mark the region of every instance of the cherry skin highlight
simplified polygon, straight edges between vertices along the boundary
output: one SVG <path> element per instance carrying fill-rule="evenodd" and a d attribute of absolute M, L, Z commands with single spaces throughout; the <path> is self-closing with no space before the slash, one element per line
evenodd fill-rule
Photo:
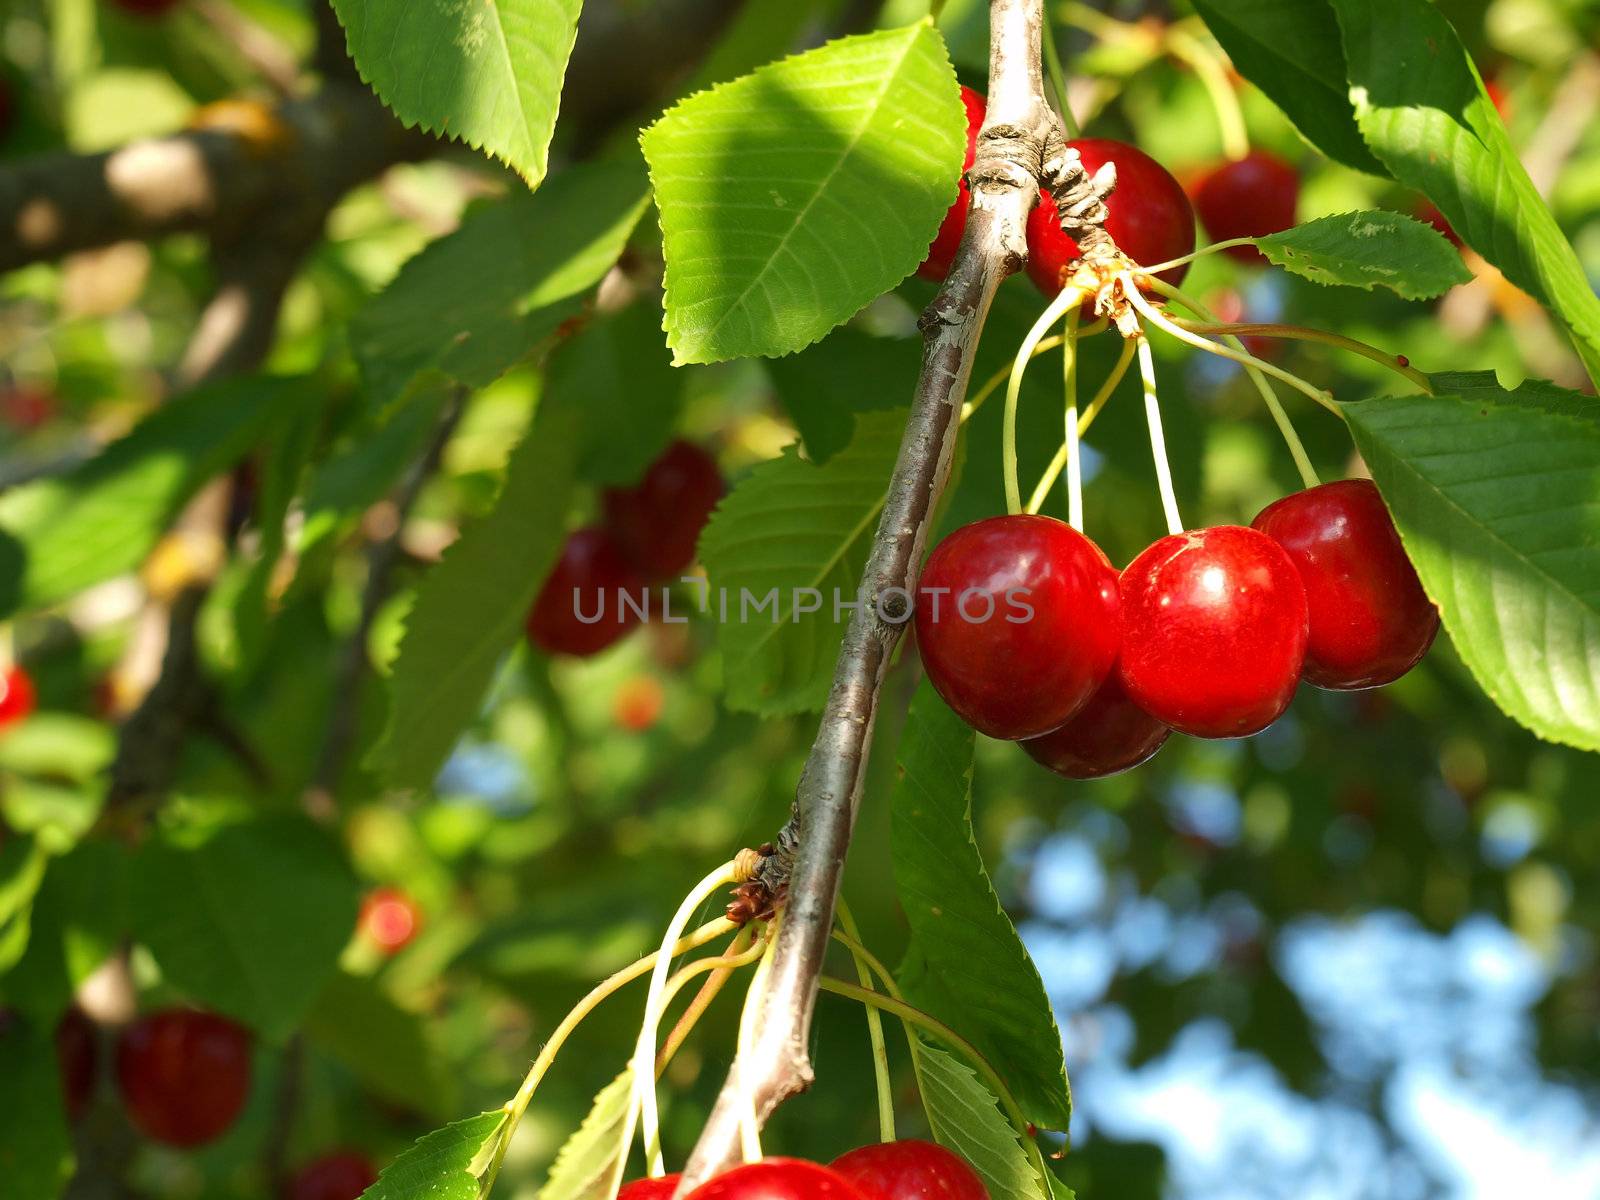
<path fill-rule="evenodd" d="M 592 526 L 570 534 L 557 563 L 538 594 L 527 621 L 527 633 L 533 644 L 546 653 L 588 657 L 614 644 L 640 622 L 646 583 L 621 553 L 609 532 Z M 638 607 L 622 602 L 625 595 L 641 602 Z"/>
<path fill-rule="evenodd" d="M 1188 254 L 1195 249 L 1194 212 L 1182 187 L 1165 167 L 1136 147 L 1115 140 L 1087 138 L 1071 142 L 1091 176 L 1107 161 L 1116 163 L 1117 179 L 1115 190 L 1106 202 L 1109 215 L 1105 228 L 1121 251 L 1139 265 L 1153 264 Z M 1029 256 L 1027 273 L 1043 293 L 1053 298 L 1062 288 L 1062 271 L 1079 256 L 1078 242 L 1061 228 L 1055 203 L 1043 192 L 1038 203 L 1030 213 L 1026 228 Z M 1185 264 L 1160 273 L 1159 278 L 1176 287 L 1188 270 Z"/>
<path fill-rule="evenodd" d="M 0 673 L 0 728 L 7 727 L 22 720 L 33 712 L 36 706 L 36 693 L 32 679 L 21 666 L 14 664 Z"/>
<path fill-rule="evenodd" d="M 377 1173 L 369 1159 L 357 1151 L 337 1151 L 322 1156 L 301 1167 L 289 1180 L 285 1193 L 285 1200 L 355 1200 L 377 1180 Z"/>
<path fill-rule="evenodd" d="M 98 1038 L 94 1025 L 82 1010 L 74 1005 L 63 1014 L 54 1032 L 54 1042 L 64 1106 L 69 1120 L 76 1121 L 82 1117 L 92 1098 L 98 1071 Z"/>
<path fill-rule="evenodd" d="M 604 524 L 622 555 L 646 580 L 670 579 L 693 563 L 698 538 L 713 509 L 725 493 L 725 485 L 714 459 L 700 447 L 678 439 L 652 464 L 637 486 L 607 489 L 603 497 Z"/>
<path fill-rule="evenodd" d="M 1019 743 L 1027 754 L 1050 771 L 1070 779 L 1095 779 L 1113 776 L 1148 761 L 1168 739 L 1171 729 L 1144 711 L 1128 697 L 1121 684 L 1119 673 L 1114 670 L 1079 713 L 1056 731 Z"/>
<path fill-rule="evenodd" d="M 768 1158 L 758 1162 L 739 1166 L 705 1183 L 690 1194 L 690 1200 L 869 1200 L 856 1186 L 829 1169 L 811 1162 L 784 1158 Z"/>
<path fill-rule="evenodd" d="M 831 1169 L 855 1184 L 869 1200 L 989 1200 L 987 1190 L 970 1165 L 957 1154 L 937 1144 L 918 1140 L 900 1140 L 895 1142 L 868 1145 L 846 1153 L 830 1164 Z"/>
<path fill-rule="evenodd" d="M 1194 207 L 1205 230 L 1213 241 L 1270 235 L 1294 226 L 1299 190 L 1299 177 L 1294 167 L 1266 151 L 1253 150 L 1243 158 L 1223 163 L 1203 178 L 1194 194 Z M 1242 262 L 1258 265 L 1266 263 L 1265 257 L 1253 247 L 1239 245 L 1223 252 Z"/>
<path fill-rule="evenodd" d="M 386 954 L 395 954 L 411 942 L 421 927 L 422 919 L 420 911 L 412 898 L 398 888 L 381 887 L 370 891 L 363 900 L 357 922 L 361 934 Z"/>
<path fill-rule="evenodd" d="M 675 1172 L 663 1176 L 636 1180 L 623 1185 L 618 1194 L 616 1200 L 672 1200 L 681 1176 Z"/>
<path fill-rule="evenodd" d="M 1110 672 L 1118 652 L 1120 623 L 1116 574 L 1099 547 L 1061 521 L 1032 514 L 988 518 L 957 529 L 937 546 L 923 567 L 915 603 L 916 643 L 931 683 L 953 710 L 976 729 L 993 737 L 1010 740 L 1039 736 L 1061 726 L 1081 708 Z"/>
<path fill-rule="evenodd" d="M 923 278 L 941 282 L 949 272 L 963 236 L 970 203 L 970 190 L 965 178 L 965 172 L 974 163 L 976 142 L 986 113 L 985 97 L 962 84 L 960 92 L 967 119 L 967 141 L 957 199 L 947 212 L 924 261 L 917 269 L 917 274 Z"/>
<path fill-rule="evenodd" d="M 251 1047 L 249 1031 L 227 1019 L 213 1014 L 183 1009 L 163 1009 L 140 1019 L 123 1031 L 116 1048 L 116 1077 L 127 1114 L 133 1124 L 150 1139 L 179 1147 L 194 1147 L 216 1139 L 233 1125 L 248 1098 L 251 1078 Z"/>
<path fill-rule="evenodd" d="M 1316 686 L 1337 690 L 1355 690 L 1388 684 L 1408 672 L 1427 652 L 1439 628 L 1439 614 L 1424 592 L 1376 486 L 1365 479 L 1332 482 L 1289 495 L 1264 509 L 1252 525 L 1282 546 L 1297 569 L 1307 594 L 1310 627 L 1303 676 Z"/>
<path fill-rule="evenodd" d="M 1308 622 L 1305 589 L 1287 553 L 1263 533 L 1237 526 L 1220 526 L 1165 536 L 1141 553 L 1122 573 L 1123 650 L 1119 665 L 1120 683 L 1130 698 L 1150 715 L 1181 732 L 1204 738 L 1243 737 L 1263 730 L 1281 715 L 1292 699 L 1305 656 Z"/>

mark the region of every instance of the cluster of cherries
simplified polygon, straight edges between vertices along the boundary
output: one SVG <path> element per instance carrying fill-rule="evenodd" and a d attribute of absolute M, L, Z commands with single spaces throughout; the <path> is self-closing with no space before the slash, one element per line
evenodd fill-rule
<path fill-rule="evenodd" d="M 570 533 L 550 575 L 546 579 L 527 618 L 526 629 L 531 642 L 546 653 L 584 657 L 594 655 L 619 640 L 642 620 L 647 590 L 651 585 L 673 580 L 693 562 L 700 533 L 726 487 L 714 460 L 705 450 L 685 440 L 674 441 L 632 487 L 606 489 L 602 498 L 602 521 Z M 623 596 L 637 599 L 637 606 L 621 602 Z"/>
<path fill-rule="evenodd" d="M 690 1200 L 990 1200 L 985 1186 L 964 1159 L 942 1146 L 916 1139 L 863 1146 L 847 1153 L 826 1166 L 798 1159 L 772 1158 L 734 1168 L 690 1192 Z M 680 1180 L 678 1174 L 634 1181 L 622 1187 L 616 1200 L 671 1200 Z"/>
<path fill-rule="evenodd" d="M 1065 523 L 1044 516 L 1016 515 L 985 519 L 955 530 L 930 553 L 919 582 L 915 616 L 917 643 L 931 683 L 963 720 L 992 737 L 1019 741 L 1036 761 L 1069 778 L 1097 778 L 1128 769 L 1151 757 L 1173 729 L 1201 738 L 1243 737 L 1263 730 L 1285 711 L 1301 678 L 1324 689 L 1357 690 L 1392 682 L 1421 660 L 1438 630 L 1438 614 L 1425 595 L 1376 487 L 1368 480 L 1347 480 L 1292 493 L 1263 510 L 1249 528 L 1225 525 L 1173 534 L 1154 543 L 1118 573 L 1098 546 Z"/>

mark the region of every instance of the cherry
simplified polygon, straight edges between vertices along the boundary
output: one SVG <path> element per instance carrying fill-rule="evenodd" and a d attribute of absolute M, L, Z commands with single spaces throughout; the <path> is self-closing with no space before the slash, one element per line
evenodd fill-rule
<path fill-rule="evenodd" d="M 128 1115 L 133 1124 L 151 1139 L 178 1147 L 192 1147 L 214 1140 L 232 1126 L 247 1101 L 251 1079 L 251 1035 L 242 1027 L 219 1015 L 171 1007 L 143 1017 L 123 1031 L 116 1049 L 116 1077 Z"/>
<path fill-rule="evenodd" d="M 648 469 L 640 482 L 630 489 L 607 489 L 603 497 L 604 521 L 623 556 L 647 579 L 668 579 L 679 574 L 693 562 L 698 538 L 712 511 L 725 492 L 725 485 L 714 459 L 700 447 L 683 440 L 674 441 Z"/>
<path fill-rule="evenodd" d="M 658 1177 L 640 1179 L 625 1184 L 618 1193 L 616 1200 L 672 1200 L 681 1177 L 678 1173 L 674 1173 Z"/>
<path fill-rule="evenodd" d="M 369 892 L 364 899 L 358 917 L 358 928 L 364 936 L 386 954 L 394 954 L 411 942 L 421 927 L 422 919 L 420 911 L 411 897 L 399 889 L 391 887 L 380 887 Z"/>
<path fill-rule="evenodd" d="M 183 0 L 112 0 L 115 6 L 130 14 L 140 17 L 160 17 L 180 4 Z"/>
<path fill-rule="evenodd" d="M 921 1140 L 902 1140 L 864 1146 L 843 1155 L 830 1164 L 830 1168 L 854 1184 L 871 1200 L 990 1200 L 981 1180 L 965 1160 L 942 1146 Z"/>
<path fill-rule="evenodd" d="M 625 559 L 610 533 L 594 526 L 571 533 L 557 562 L 538 595 L 527 619 L 528 638 L 545 653 L 589 657 L 613 644 L 640 622 L 646 583 Z M 641 602 L 639 608 L 624 602 L 625 596 Z"/>
<path fill-rule="evenodd" d="M 93 1093 L 98 1071 L 98 1040 L 96 1028 L 80 1008 L 73 1006 L 64 1013 L 55 1029 L 54 1040 L 65 1110 L 70 1120 L 77 1121 L 87 1109 Z"/>
<path fill-rule="evenodd" d="M 977 138 L 986 114 L 986 101 L 983 95 L 962 84 L 960 92 L 967 118 L 967 141 L 957 199 L 947 212 L 929 249 L 927 257 L 917 270 L 919 277 L 941 282 L 947 275 L 957 253 L 964 231 L 970 204 L 970 190 L 964 172 L 974 164 Z"/>
<path fill-rule="evenodd" d="M 11 82 L 3 68 L 0 68 L 0 143 L 4 140 L 11 130 L 16 111 L 15 98 Z"/>
<path fill-rule="evenodd" d="M 0 673 L 0 728 L 7 727 L 22 720 L 33 712 L 36 706 L 36 692 L 31 676 L 19 665 L 14 664 Z"/>
<path fill-rule="evenodd" d="M 1117 672 L 1113 671 L 1080 712 L 1060 728 L 1039 738 L 1023 741 L 1020 746 L 1036 761 L 1055 773 L 1071 779 L 1097 779 L 1121 773 L 1145 762 L 1166 742 L 1170 728 L 1146 713 L 1126 695 Z"/>
<path fill-rule="evenodd" d="M 1202 224 L 1213 241 L 1263 236 L 1284 231 L 1295 224 L 1300 179 L 1294 167 L 1266 151 L 1254 150 L 1241 159 L 1226 162 L 1203 177 L 1194 194 L 1194 205 Z M 1266 260 L 1253 246 L 1230 247 L 1225 253 L 1244 263 L 1261 264 Z"/>
<path fill-rule="evenodd" d="M 1100 548 L 1062 521 L 1032 514 L 988 518 L 959 528 L 944 539 L 926 560 L 918 586 L 914 616 L 917 644 L 930 681 L 953 710 L 976 729 L 1001 740 L 1035 737 L 1060 727 L 1080 709 L 1107 676 L 1117 656 L 1120 623 L 1116 574 Z"/>
<path fill-rule="evenodd" d="M 1116 188 L 1106 202 L 1109 214 L 1105 228 L 1120 250 L 1138 264 L 1152 264 L 1188 254 L 1195 248 L 1194 213 L 1182 186 L 1160 163 L 1135 147 L 1115 140 L 1086 138 L 1070 142 L 1091 175 L 1107 161 L 1116 163 Z M 1030 278 L 1048 296 L 1054 297 L 1061 289 L 1063 270 L 1080 255 L 1076 240 L 1061 228 L 1054 201 L 1043 193 L 1029 216 L 1026 227 L 1029 256 L 1027 268 Z M 1164 271 L 1158 277 L 1175 286 L 1183 279 L 1188 264 Z"/>
<path fill-rule="evenodd" d="M 360 1152 L 346 1150 L 328 1153 L 304 1165 L 289 1180 L 284 1192 L 285 1200 L 357 1200 L 377 1179 L 377 1173 L 369 1159 Z"/>
<path fill-rule="evenodd" d="M 1424 592 L 1377 487 L 1368 479 L 1331 482 L 1287 496 L 1264 509 L 1251 525 L 1283 547 L 1299 572 L 1307 597 L 1310 625 L 1303 676 L 1311 683 L 1328 689 L 1353 690 L 1383 685 L 1402 676 L 1420 660 L 1434 640 L 1439 624 L 1439 614 Z"/>
<path fill-rule="evenodd" d="M 1238 526 L 1220 526 L 1166 536 L 1145 550 L 1123 571 L 1121 583 L 1124 642 L 1119 668 L 1121 682 L 1129 697 L 1149 714 L 1183 733 L 1209 738 L 1248 736 L 1267 727 L 1289 706 L 1304 661 L 1308 619 L 1304 585 L 1285 551 L 1262 533 Z"/>
<path fill-rule="evenodd" d="M 690 1200 L 868 1200 L 856 1186 L 831 1170 L 811 1162 L 782 1158 L 768 1158 L 758 1162 L 739 1166 L 705 1183 L 690 1194 Z"/>
<path fill-rule="evenodd" d="M 613 717 L 618 727 L 628 732 L 641 733 L 653 727 L 659 718 L 664 707 L 665 695 L 661 684 L 650 675 L 639 675 L 626 680 L 617 689 L 612 702 Z"/>
<path fill-rule="evenodd" d="M 53 393 L 45 388 L 26 384 L 14 384 L 0 393 L 0 418 L 8 425 L 20 432 L 27 432 L 39 428 L 54 417 L 58 409 L 58 403 Z"/>

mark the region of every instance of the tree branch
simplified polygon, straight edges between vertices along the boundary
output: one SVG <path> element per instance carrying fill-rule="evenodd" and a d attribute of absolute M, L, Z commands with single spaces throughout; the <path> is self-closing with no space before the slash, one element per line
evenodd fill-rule
<path fill-rule="evenodd" d="M 679 1196 L 739 1160 L 739 1118 L 752 1104 L 763 1123 L 785 1099 L 807 1088 L 814 1076 L 806 1047 L 845 856 L 857 811 L 881 686 L 892 652 L 912 611 L 911 600 L 931 521 L 949 474 L 961 410 L 979 337 L 998 285 L 1026 261 L 1025 225 L 1047 163 L 1061 159 L 1062 134 L 1043 94 L 1040 61 L 1042 0 L 990 0 L 991 45 L 988 111 L 968 177 L 973 203 L 960 251 L 945 284 L 922 316 L 923 356 L 908 422 L 865 570 L 866 601 L 854 611 L 845 635 L 829 697 L 797 791 L 795 811 L 762 875 L 775 894 L 786 891 L 787 903 L 764 995 L 759 999 L 750 1053 L 736 1061 L 683 1175 Z"/>

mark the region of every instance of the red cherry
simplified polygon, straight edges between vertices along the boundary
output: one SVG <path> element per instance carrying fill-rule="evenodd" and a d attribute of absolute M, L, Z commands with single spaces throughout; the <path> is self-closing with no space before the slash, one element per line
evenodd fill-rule
<path fill-rule="evenodd" d="M 380 887 L 369 892 L 363 901 L 358 918 L 358 927 L 364 936 L 387 954 L 394 954 L 411 942 L 421 927 L 422 919 L 420 911 L 412 898 L 398 888 Z"/>
<path fill-rule="evenodd" d="M 1020 739 L 1046 734 L 1071 718 L 1105 679 L 1117 656 L 1120 624 L 1116 575 L 1100 548 L 1065 523 L 1043 516 L 1015 515 L 985 519 L 955 530 L 934 549 L 923 568 L 914 609 L 917 644 L 931 683 L 956 713 L 977 729 L 995 738 Z"/>
<path fill-rule="evenodd" d="M 646 584 L 621 553 L 609 532 L 591 526 L 571 533 L 557 562 L 538 595 L 526 623 L 530 641 L 547 653 L 588 657 L 610 646 L 641 622 Z"/>
<path fill-rule="evenodd" d="M 154 18 L 164 15 L 170 10 L 178 6 L 183 0 L 112 0 L 115 6 L 134 16 Z"/>
<path fill-rule="evenodd" d="M 76 1121 L 82 1117 L 92 1097 L 98 1072 L 98 1036 L 95 1026 L 81 1010 L 74 1005 L 64 1013 L 56 1027 L 54 1040 L 64 1104 L 69 1120 Z"/>
<path fill-rule="evenodd" d="M 737 1167 L 705 1183 L 690 1194 L 690 1200 L 868 1200 L 853 1184 L 831 1170 L 811 1162 L 782 1158 L 768 1158 L 758 1162 Z"/>
<path fill-rule="evenodd" d="M 1264 509 L 1251 525 L 1283 547 L 1297 569 L 1306 591 L 1310 625 L 1303 676 L 1311 683 L 1328 689 L 1351 690 L 1383 685 L 1402 676 L 1420 660 L 1434 640 L 1439 624 L 1439 614 L 1424 592 L 1376 486 L 1368 479 L 1331 482 L 1287 496 Z"/>
<path fill-rule="evenodd" d="M 54 417 L 58 408 L 56 397 L 49 390 L 36 386 L 19 384 L 11 386 L 0 393 L 0 419 L 18 431 L 25 432 L 39 428 Z"/>
<path fill-rule="evenodd" d="M 1464 242 L 1439 209 L 1424 197 L 1418 197 L 1413 209 L 1414 215 L 1420 220 L 1428 224 L 1458 248 L 1463 248 Z"/>
<path fill-rule="evenodd" d="M 234 1124 L 248 1097 L 251 1079 L 251 1045 L 248 1030 L 216 1014 L 174 1008 L 159 1011 L 140 1019 L 123 1031 L 116 1048 L 116 1076 L 127 1113 L 133 1124 L 151 1139 L 180 1147 L 192 1147 L 214 1140 Z"/>
<path fill-rule="evenodd" d="M 943 281 L 952 265 L 963 235 L 969 209 L 970 191 L 964 173 L 974 163 L 976 142 L 986 113 L 985 97 L 962 84 L 960 92 L 967 119 L 967 141 L 957 199 L 947 212 L 924 261 L 917 269 L 918 276 L 935 281 Z"/>
<path fill-rule="evenodd" d="M 1295 167 L 1264 151 L 1256 150 L 1237 160 L 1226 162 L 1205 176 L 1196 189 L 1194 203 L 1199 219 L 1213 241 L 1270 235 L 1294 226 L 1299 189 L 1299 178 Z M 1224 252 L 1240 261 L 1255 264 L 1265 263 L 1264 256 L 1251 246 L 1232 247 Z"/>
<path fill-rule="evenodd" d="M 1036 761 L 1055 773 L 1071 779 L 1097 779 L 1121 773 L 1145 762 L 1165 743 L 1171 731 L 1168 727 L 1145 712 L 1127 696 L 1114 670 L 1078 714 L 1057 730 L 1038 738 L 1023 741 L 1020 746 Z"/>
<path fill-rule="evenodd" d="M 618 1193 L 616 1200 L 671 1200 L 681 1178 L 680 1174 L 675 1173 L 657 1177 L 640 1179 L 625 1184 Z"/>
<path fill-rule="evenodd" d="M 377 1173 L 369 1159 L 357 1151 L 338 1151 L 323 1155 L 300 1168 L 289 1180 L 285 1190 L 285 1200 L 357 1200 L 377 1179 Z"/>
<path fill-rule="evenodd" d="M 1305 590 L 1286 552 L 1258 531 L 1236 526 L 1221 526 L 1166 536 L 1145 550 L 1123 571 L 1121 582 L 1124 641 L 1119 668 L 1122 685 L 1132 700 L 1157 719 L 1192 736 L 1215 738 L 1248 736 L 1267 727 L 1289 706 L 1304 659 L 1308 623 Z"/>
<path fill-rule="evenodd" d="M 677 575 L 693 562 L 698 538 L 713 509 L 725 493 L 725 485 L 714 459 L 704 449 L 683 440 L 673 442 L 632 489 L 607 489 L 603 497 L 604 523 L 624 557 L 648 579 L 667 579 Z"/>
<path fill-rule="evenodd" d="M 943 1146 L 921 1140 L 902 1140 L 897 1142 L 868 1145 L 849 1152 L 834 1161 L 829 1167 L 853 1183 L 871 1200 L 990 1200 L 981 1180 L 965 1160 Z"/>
<path fill-rule="evenodd" d="M 20 665 L 13 665 L 0 674 L 0 728 L 10 726 L 31 714 L 36 706 L 36 692 L 31 677 Z"/>
<path fill-rule="evenodd" d="M 12 85 L 4 70 L 0 67 L 0 142 L 10 133 L 15 114 L 15 100 Z"/>
<path fill-rule="evenodd" d="M 1160 163 L 1135 147 L 1115 140 L 1086 138 L 1070 142 L 1091 175 L 1107 161 L 1115 162 L 1117 174 L 1116 188 L 1107 201 L 1109 218 L 1104 226 L 1122 252 L 1138 264 L 1152 264 L 1189 254 L 1195 247 L 1194 215 L 1188 198 L 1178 181 Z M 1060 291 L 1063 270 L 1080 255 L 1076 240 L 1061 228 L 1053 200 L 1044 193 L 1027 221 L 1028 274 L 1041 291 L 1052 298 Z M 1183 279 L 1188 264 L 1164 271 L 1158 277 L 1175 286 Z"/>

